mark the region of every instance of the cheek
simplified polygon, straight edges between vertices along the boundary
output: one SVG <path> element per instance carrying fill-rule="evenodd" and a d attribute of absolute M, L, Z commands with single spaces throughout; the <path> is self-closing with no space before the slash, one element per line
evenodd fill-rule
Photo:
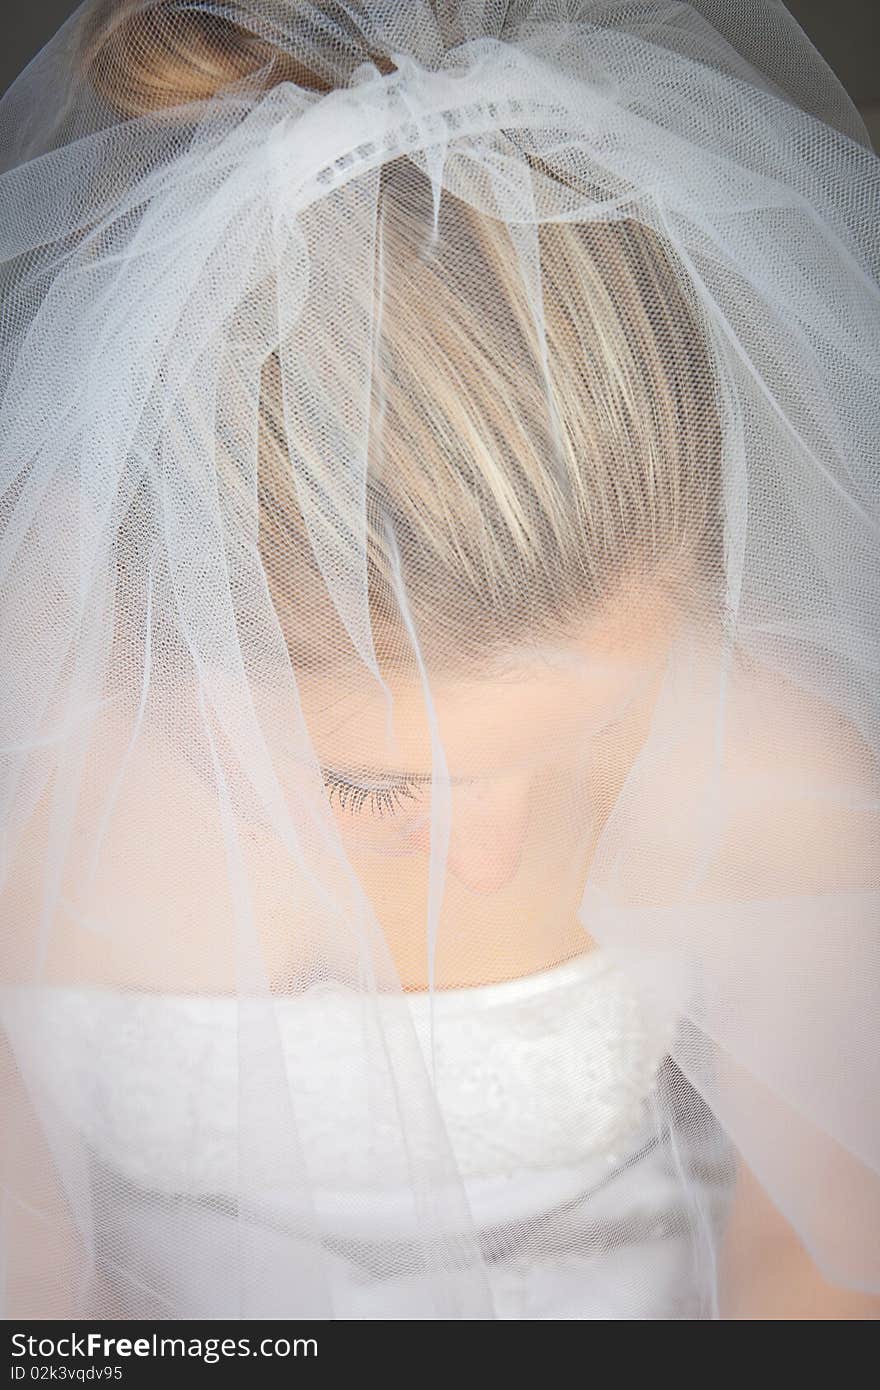
<path fill-rule="evenodd" d="M 431 788 L 425 787 L 411 797 L 366 796 L 334 790 L 326 793 L 329 812 L 346 852 L 407 853 L 413 850 L 413 837 L 422 832 L 429 833 L 431 818 Z"/>
<path fill-rule="evenodd" d="M 534 780 L 530 775 L 514 774 L 453 790 L 450 804 L 449 841 L 447 848 L 447 868 L 473 888 L 489 891 L 502 885 L 515 871 L 526 838 L 530 817 Z M 431 850 L 432 826 L 428 821 L 408 837 L 412 847 L 426 854 Z"/>

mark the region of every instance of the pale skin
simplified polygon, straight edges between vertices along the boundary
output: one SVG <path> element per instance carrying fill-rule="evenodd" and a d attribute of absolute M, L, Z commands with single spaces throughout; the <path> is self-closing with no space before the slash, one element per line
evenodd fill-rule
<path fill-rule="evenodd" d="M 576 911 L 594 851 L 650 727 L 679 619 L 655 595 L 592 622 L 566 653 L 532 653 L 502 678 L 432 683 L 435 716 L 450 780 L 451 829 L 446 857 L 447 884 L 433 965 L 435 987 L 472 986 L 538 971 L 597 946 Z M 65 901 L 79 903 L 80 913 L 60 912 L 49 934 L 45 978 L 159 989 L 229 989 L 235 960 L 217 941 L 217 923 L 230 915 L 219 869 L 219 843 L 210 835 L 168 837 L 168 824 L 211 824 L 210 792 L 189 769 L 171 765 L 154 745 L 133 752 L 132 780 L 138 789 L 139 834 L 125 834 L 125 817 L 85 900 L 71 881 Z M 314 677 L 299 682 L 301 710 L 323 770 L 350 778 L 366 764 L 382 776 L 361 777 L 361 785 L 384 788 L 402 773 L 425 777 L 425 787 L 394 802 L 397 813 L 378 817 L 375 800 L 330 792 L 333 822 L 363 883 L 381 931 L 378 970 L 410 991 L 427 988 L 430 964 L 423 923 L 431 842 L 429 785 L 434 749 L 420 685 L 412 681 L 392 683 L 395 724 L 390 738 L 381 693 Z M 880 1301 L 828 1283 L 746 1164 L 741 1162 L 722 1269 L 722 1318 L 874 1318 Z M 756 808 L 755 797 L 743 798 L 752 822 L 732 828 L 700 892 L 707 897 L 742 876 L 769 875 L 758 891 L 774 892 L 774 875 L 808 893 L 827 887 L 821 866 L 835 861 L 841 882 L 863 880 L 872 859 L 857 812 L 848 826 L 785 794 L 773 798 L 780 776 Z M 725 776 L 833 765 L 863 776 L 863 747 L 850 729 L 831 735 L 822 710 L 781 684 L 751 671 L 731 678 Z M 667 765 L 660 805 L 641 792 L 649 893 L 675 900 L 688 807 L 712 731 L 693 720 L 687 743 Z M 291 931 L 274 839 L 256 828 L 244 852 L 257 888 L 255 916 L 271 981 L 278 990 L 308 967 L 321 943 Z M 37 885 L 29 883 L 25 853 L 1 900 L 26 918 Z M 772 838 L 773 866 L 758 866 L 749 847 Z M 163 920 L 150 910 L 150 883 L 162 896 Z M 572 815 L 589 809 L 590 831 L 577 830 Z M 150 930 L 153 949 L 144 961 L 143 931 Z M 96 935 L 84 918 L 109 927 Z M 748 1081 L 736 1082 L 748 1104 Z"/>

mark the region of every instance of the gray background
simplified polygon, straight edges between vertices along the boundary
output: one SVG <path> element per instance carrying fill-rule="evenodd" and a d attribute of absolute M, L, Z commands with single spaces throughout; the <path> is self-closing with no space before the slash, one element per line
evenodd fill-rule
<path fill-rule="evenodd" d="M 786 0 L 786 5 L 840 80 L 860 110 L 871 133 L 875 148 L 880 149 L 880 3 L 876 0 Z M 20 0 L 14 5 L 7 0 L 0 57 L 0 90 L 5 90 L 17 74 L 78 5 L 72 0 Z"/>

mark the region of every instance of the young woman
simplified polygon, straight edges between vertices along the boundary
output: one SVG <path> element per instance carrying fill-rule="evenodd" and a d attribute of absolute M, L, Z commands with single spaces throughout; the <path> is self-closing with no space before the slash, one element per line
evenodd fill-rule
<path fill-rule="evenodd" d="M 877 1003 L 878 789 L 877 159 L 848 99 L 781 5 L 577 4 L 94 3 L 88 0 L 9 92 L 4 248 L 2 925 L 7 1317 L 608 1318 L 871 1317 L 877 1306 L 877 1147 L 871 1064 Z"/>

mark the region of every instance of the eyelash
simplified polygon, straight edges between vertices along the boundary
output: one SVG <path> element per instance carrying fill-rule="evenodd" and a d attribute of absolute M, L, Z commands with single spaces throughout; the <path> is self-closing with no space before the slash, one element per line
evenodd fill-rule
<path fill-rule="evenodd" d="M 418 796 L 417 784 L 406 782 L 384 787 L 362 787 L 345 781 L 324 771 L 323 776 L 331 802 L 335 790 L 342 809 L 349 809 L 347 803 L 351 803 L 350 809 L 359 812 L 367 799 L 372 799 L 372 813 L 381 816 L 391 813 L 401 804 L 396 798 L 404 800 Z"/>

